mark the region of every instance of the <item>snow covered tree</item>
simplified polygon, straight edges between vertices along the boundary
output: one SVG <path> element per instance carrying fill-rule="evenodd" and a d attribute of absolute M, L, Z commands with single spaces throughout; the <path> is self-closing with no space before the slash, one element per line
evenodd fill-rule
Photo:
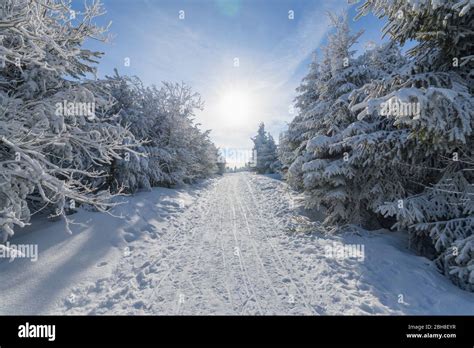
<path fill-rule="evenodd" d="M 101 39 L 106 29 L 92 24 L 92 19 L 103 12 L 100 2 L 95 2 L 76 15 L 72 16 L 73 10 L 68 2 L 50 0 L 4 0 L 0 5 L 0 236 L 4 240 L 13 234 L 14 225 L 22 227 L 29 221 L 32 209 L 52 208 L 54 216 L 65 216 L 67 208 L 82 203 L 89 203 L 102 210 L 108 206 L 107 194 L 99 192 L 90 182 L 104 174 L 90 169 L 91 166 L 109 164 L 124 152 L 133 152 L 133 141 L 126 145 L 124 139 L 133 137 L 127 129 L 107 122 L 102 112 L 109 107 L 108 100 L 95 97 L 87 84 L 80 83 L 77 79 L 95 72 L 94 63 L 101 54 L 81 48 L 84 40 L 90 37 Z"/>
<path fill-rule="evenodd" d="M 196 179 L 206 176 L 208 172 L 215 172 L 217 163 L 218 153 L 217 149 L 209 140 L 209 130 L 202 134 L 198 127 L 193 121 L 195 110 L 203 108 L 203 103 L 199 94 L 192 91 L 191 87 L 184 84 L 172 83 L 165 82 L 162 87 L 158 90 L 159 114 L 163 116 L 159 118 L 159 127 L 161 136 L 155 137 L 157 147 L 169 149 L 171 156 L 170 160 L 166 164 L 167 171 L 173 176 L 173 183 L 192 182 Z M 202 148 L 206 148 L 208 150 L 200 154 Z M 196 170 L 196 168 L 201 168 L 201 170 Z"/>
<path fill-rule="evenodd" d="M 73 11 L 70 2 L 58 0 L 5 0 L 0 3 L 0 238 L 3 242 L 14 233 L 14 226 L 25 226 L 29 221 L 31 214 L 40 210 L 51 212 L 51 216 L 63 216 L 68 224 L 66 213 L 81 204 L 89 204 L 102 211 L 111 206 L 109 188 L 119 194 L 125 185 L 129 191 L 156 185 L 170 185 L 202 178 L 216 172 L 217 150 L 210 140 L 208 131 L 203 132 L 193 121 L 195 109 L 203 107 L 200 97 L 184 84 L 164 83 L 161 88 L 143 86 L 139 79 L 116 76 L 102 80 L 88 80 L 88 76 L 96 74 L 96 63 L 102 54 L 82 48 L 83 42 L 88 38 L 105 40 L 106 29 L 95 25 L 94 18 L 104 13 L 100 1 L 94 1 L 80 12 Z"/>
<path fill-rule="evenodd" d="M 474 37 L 472 26 L 474 15 L 471 2 L 464 0 L 435 1 L 431 0 L 407 1 L 367 0 L 360 8 L 360 16 L 372 11 L 377 15 L 389 19 L 384 32 L 401 45 L 411 39 L 418 43 L 409 51 L 410 61 L 389 78 L 376 81 L 362 89 L 356 98 L 364 94 L 363 101 L 355 103 L 352 110 L 357 111 L 359 120 L 379 119 L 379 125 L 367 129 L 362 139 L 352 139 L 352 144 L 359 147 L 358 160 L 365 163 L 371 176 L 384 178 L 374 192 L 377 198 L 371 206 L 376 211 L 396 219 L 394 227 L 408 230 L 411 246 L 423 254 L 435 258 L 442 271 L 461 287 L 472 291 L 474 286 L 474 255 L 472 247 L 472 236 L 474 228 L 472 193 L 473 177 L 473 138 L 474 108 L 472 70 L 474 56 L 472 56 Z"/>
<path fill-rule="evenodd" d="M 279 134 L 279 144 L 277 154 L 279 160 L 281 164 L 280 170 L 286 178 L 288 172 L 289 166 L 293 163 L 294 159 L 294 154 L 288 139 L 288 131 L 285 131 Z"/>
<path fill-rule="evenodd" d="M 272 135 L 268 133 L 268 137 L 266 145 L 264 149 L 264 153 L 268 154 L 269 172 L 272 173 L 278 173 L 281 169 L 281 163 L 278 158 L 278 148 L 276 144 Z"/>
<path fill-rule="evenodd" d="M 154 186 L 168 186 L 188 182 L 214 174 L 217 170 L 217 150 L 209 138 L 209 131 L 202 132 L 193 122 L 194 110 L 202 107 L 202 103 L 198 94 L 192 92 L 190 87 L 183 84 L 164 83 L 160 89 L 154 86 L 145 87 L 138 77 L 120 76 L 116 70 L 115 75 L 102 80 L 100 90 L 110 94 L 115 100 L 114 108 L 110 110 L 112 115 L 117 115 L 116 119 L 119 124 L 128 128 L 137 139 L 144 139 L 145 143 L 140 149 L 143 154 L 139 155 L 132 154 L 125 159 L 119 159 L 115 161 L 110 169 L 110 181 L 117 187 L 124 186 L 132 192 L 140 188 L 148 188 Z"/>
<path fill-rule="evenodd" d="M 319 88 L 318 98 L 307 112 L 308 125 L 313 134 L 306 144 L 306 155 L 302 166 L 304 187 L 307 197 L 306 206 L 310 208 L 322 206 L 327 210 L 326 223 L 331 224 L 345 222 L 360 223 L 361 210 L 357 188 L 354 181 L 354 172 L 348 160 L 350 150 L 343 142 L 343 130 L 356 119 L 355 115 L 350 109 L 350 98 L 351 92 L 366 83 L 371 76 L 369 71 L 363 60 L 354 58 L 354 52 L 351 48 L 362 33 L 351 34 L 346 14 L 340 17 L 330 14 L 330 19 L 335 31 L 328 37 L 328 45 L 324 48 L 325 58 L 325 70 L 320 73 L 322 81 L 318 82 Z"/>
<path fill-rule="evenodd" d="M 252 140 L 254 143 L 254 154 L 256 154 L 256 161 L 254 158 L 255 165 L 255 169 L 258 173 L 263 174 L 274 173 L 279 170 L 280 164 L 277 153 L 277 147 L 274 140 L 272 136 L 265 131 L 265 127 L 264 123 L 260 123 L 257 134 Z"/>
<path fill-rule="evenodd" d="M 301 84 L 297 89 L 298 96 L 295 99 L 295 108 L 299 114 L 289 123 L 288 130 L 281 142 L 282 150 L 279 157 L 284 166 L 288 167 L 285 177 L 290 186 L 296 189 L 303 190 L 303 176 L 302 165 L 306 160 L 307 154 L 305 150 L 308 139 L 315 135 L 311 120 L 314 116 L 313 112 L 313 108 L 318 100 L 321 92 L 322 84 L 321 71 L 317 56 L 314 52 L 308 74 L 304 77 Z"/>
<path fill-rule="evenodd" d="M 308 173 L 307 180 L 311 180 L 311 176 L 315 175 L 317 186 L 316 196 L 312 198 L 316 202 L 320 202 L 327 210 L 327 223 L 354 223 L 370 228 L 378 227 L 380 223 L 384 224 L 372 208 L 380 202 L 379 187 L 391 187 L 391 177 L 385 176 L 383 172 L 378 172 L 377 167 L 373 168 L 371 160 L 377 158 L 367 145 L 369 139 L 365 136 L 372 129 L 381 130 L 386 119 L 370 118 L 358 120 L 355 113 L 351 110 L 351 105 L 365 98 L 364 88 L 375 81 L 386 79 L 395 71 L 403 65 L 404 61 L 397 46 L 392 43 L 382 45 L 374 47 L 357 58 L 351 60 L 351 65 L 345 68 L 344 72 L 337 71 L 326 84 L 330 87 L 334 81 L 341 83 L 346 92 L 342 94 L 336 90 L 329 89 L 329 96 L 333 95 L 336 99 L 331 102 L 327 112 L 327 120 L 334 116 L 339 119 L 334 121 L 336 126 L 331 129 L 327 126 L 320 128 L 320 133 L 308 143 L 307 150 L 314 154 L 314 160 L 309 162 L 304 167 Z M 378 151 L 377 147 L 373 147 L 373 151 Z"/>

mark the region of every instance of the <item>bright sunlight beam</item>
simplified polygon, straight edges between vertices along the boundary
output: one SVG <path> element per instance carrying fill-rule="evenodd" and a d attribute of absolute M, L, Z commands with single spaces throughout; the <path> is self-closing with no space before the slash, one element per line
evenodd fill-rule
<path fill-rule="evenodd" d="M 229 127 L 236 127 L 243 126 L 250 121 L 252 116 L 254 113 L 255 104 L 254 103 L 251 96 L 243 91 L 235 89 L 235 90 L 226 91 L 220 98 L 219 105 L 219 112 L 221 116 Z"/>

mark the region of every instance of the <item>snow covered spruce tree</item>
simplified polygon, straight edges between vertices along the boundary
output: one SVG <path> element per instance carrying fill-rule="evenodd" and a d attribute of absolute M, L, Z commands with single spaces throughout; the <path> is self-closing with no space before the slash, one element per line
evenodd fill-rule
<path fill-rule="evenodd" d="M 377 189 L 386 181 L 391 186 L 390 179 L 385 177 L 375 169 L 368 171 L 371 166 L 363 150 L 367 140 L 366 133 L 371 129 L 380 129 L 380 120 L 369 119 L 358 120 L 352 109 L 350 105 L 366 95 L 358 92 L 361 87 L 378 80 L 383 80 L 403 65 L 404 61 L 396 44 L 389 43 L 373 47 L 357 58 L 352 57 L 348 43 L 355 43 L 356 35 L 352 40 L 346 39 L 349 32 L 346 19 L 341 18 L 341 29 L 338 28 L 325 49 L 326 59 L 336 56 L 336 61 L 345 59 L 345 64 L 331 68 L 330 78 L 323 84 L 328 88 L 322 91 L 319 103 L 322 114 L 316 114 L 317 133 L 308 143 L 306 149 L 312 156 L 312 160 L 303 166 L 305 173 L 305 189 L 316 189 L 308 197 L 309 203 L 317 203 L 326 208 L 327 218 L 325 223 L 332 224 L 354 223 L 367 228 L 376 228 L 385 223 L 373 209 L 374 204 L 381 201 Z M 350 53 L 350 60 L 336 53 L 345 51 Z M 338 25 L 334 17 L 333 21 L 337 29 Z M 337 44 L 333 45 L 334 38 Z"/>
<path fill-rule="evenodd" d="M 255 166 L 255 170 L 260 174 L 265 174 L 278 172 L 281 165 L 278 159 L 277 151 L 277 147 L 274 140 L 272 136 L 265 131 L 264 122 L 259 125 L 258 133 L 252 140 L 254 143 L 253 153 L 256 154 L 256 159 L 254 159 Z"/>
<path fill-rule="evenodd" d="M 53 215 L 65 216 L 66 209 L 81 203 L 91 204 L 100 209 L 106 209 L 108 195 L 99 192 L 91 183 L 93 179 L 102 176 L 100 172 L 90 169 L 97 165 L 110 164 L 114 158 L 118 158 L 125 152 L 133 151 L 133 136 L 123 127 L 108 123 L 101 112 L 108 109 L 109 100 L 95 97 L 87 85 L 77 81 L 87 74 L 95 72 L 94 64 L 100 54 L 80 47 L 87 37 L 102 38 L 105 29 L 92 24 L 92 19 L 102 13 L 101 3 L 96 2 L 85 8 L 80 14 L 73 11 L 68 2 L 49 0 L 3 0 L 0 4 L 0 211 L 0 236 L 3 241 L 13 234 L 14 225 L 23 226 L 29 221 L 32 211 L 42 207 L 53 208 Z M 132 139 L 129 144 L 125 143 L 126 138 Z"/>
<path fill-rule="evenodd" d="M 278 158 L 281 164 L 280 167 L 280 172 L 287 178 L 288 174 L 288 170 L 290 166 L 294 161 L 295 157 L 294 154 L 294 150 L 289 142 L 288 131 L 284 131 L 279 134 L 279 143 L 277 153 Z"/>
<path fill-rule="evenodd" d="M 315 135 L 311 126 L 311 121 L 313 108 L 318 100 L 322 86 L 320 85 L 321 79 L 321 75 L 320 66 L 318 62 L 318 57 L 314 52 L 308 74 L 304 77 L 301 84 L 297 89 L 298 94 L 295 100 L 295 107 L 298 113 L 288 126 L 288 130 L 285 133 L 280 142 L 280 149 L 279 158 L 283 166 L 287 168 L 285 177 L 290 186 L 296 189 L 303 190 L 303 175 L 302 166 L 307 156 L 306 147 L 308 139 Z"/>
<path fill-rule="evenodd" d="M 372 11 L 377 15 L 389 19 L 384 31 L 395 41 L 403 44 L 409 40 L 416 40 L 417 44 L 408 52 L 410 61 L 389 78 L 372 82 L 353 96 L 356 100 L 352 109 L 358 113 L 358 119 L 362 121 L 369 120 L 371 125 L 365 132 L 348 141 L 358 151 L 352 155 L 360 163 L 364 163 L 368 180 L 374 180 L 374 201 L 371 208 L 387 217 L 396 219 L 395 228 L 409 230 L 410 245 L 424 255 L 435 258 L 441 270 L 462 288 L 474 291 L 474 252 L 473 233 L 474 229 L 473 178 L 473 146 L 474 100 L 472 95 L 474 86 L 472 72 L 474 58 L 472 54 L 474 41 L 472 26 L 474 15 L 471 2 L 466 0 L 426 1 L 404 1 L 368 0 L 360 7 L 360 16 Z"/>
<path fill-rule="evenodd" d="M 351 47 L 361 34 L 350 34 L 346 15 L 339 17 L 329 14 L 335 32 L 329 39 L 329 45 L 323 48 L 324 58 L 320 64 L 314 54 L 308 73 L 297 90 L 296 106 L 299 113 L 290 124 L 283 140 L 281 157 L 288 168 L 286 178 L 290 185 L 297 189 L 307 189 L 307 206 L 312 207 L 319 204 L 328 209 L 328 223 L 332 223 L 345 221 L 360 222 L 362 209 L 353 209 L 362 206 L 358 201 L 358 193 L 354 183 L 355 178 L 347 156 L 350 150 L 347 146 L 342 146 L 342 130 L 357 119 L 350 109 L 350 95 L 352 91 L 380 74 L 380 69 L 391 69 L 395 60 L 392 54 L 385 60 L 384 56 L 390 51 L 396 51 L 400 57 L 397 49 L 373 49 L 357 59 L 353 57 Z M 351 216 L 347 215 L 347 205 L 351 206 Z"/>
<path fill-rule="evenodd" d="M 320 70 L 319 81 L 315 81 L 317 92 L 310 99 L 316 96 L 316 100 L 312 101 L 309 110 L 303 110 L 302 118 L 306 119 L 307 129 L 311 137 L 307 140 L 305 149 L 304 162 L 302 166 L 304 187 L 307 198 L 306 204 L 309 208 L 323 206 L 327 213 L 326 223 L 331 224 L 345 223 L 350 222 L 359 224 L 364 211 L 360 203 L 357 182 L 349 158 L 349 148 L 343 143 L 344 135 L 343 130 L 349 125 L 356 120 L 355 114 L 350 110 L 350 96 L 352 91 L 360 87 L 370 79 L 371 73 L 363 59 L 354 58 L 354 53 L 351 48 L 362 33 L 351 34 L 346 14 L 340 17 L 330 14 L 330 19 L 334 29 L 333 33 L 329 35 L 328 44 L 324 49 L 324 60 Z"/>

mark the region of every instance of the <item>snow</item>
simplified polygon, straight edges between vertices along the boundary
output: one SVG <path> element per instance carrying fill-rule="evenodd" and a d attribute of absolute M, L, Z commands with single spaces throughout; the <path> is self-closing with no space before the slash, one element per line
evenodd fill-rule
<path fill-rule="evenodd" d="M 408 251 L 406 235 L 401 233 L 355 231 L 337 235 L 321 234 L 318 221 L 311 221 L 300 206 L 301 197 L 290 190 L 285 183 L 271 176 L 261 176 L 249 173 L 236 173 L 175 190 L 160 188 L 119 199 L 126 203 L 114 208 L 113 213 L 123 218 L 82 210 L 72 216 L 78 225 L 72 225 L 73 235 L 66 233 L 63 222 L 36 221 L 26 232 L 11 239 L 11 243 L 37 243 L 39 247 L 38 262 L 22 259 L 0 260 L 0 275 L 3 280 L 0 284 L 0 314 L 306 314 L 310 315 L 357 314 L 474 314 L 474 294 L 459 289 L 437 271 L 433 263 Z M 349 250 L 353 246 L 363 247 L 365 257 L 328 257 L 328 250 Z"/>
<path fill-rule="evenodd" d="M 127 203 L 116 207 L 113 212 L 117 217 L 106 214 L 82 210 L 71 216 L 78 225 L 71 225 L 73 235 L 67 234 L 63 221 L 50 222 L 43 219 L 34 219 L 32 225 L 15 233 L 17 237 L 10 240 L 10 244 L 37 244 L 39 251 L 38 262 L 32 262 L 27 259 L 0 260 L 0 273 L 2 279 L 9 279 L 0 283 L 0 314 L 23 314 L 58 313 L 63 299 L 71 295 L 71 288 L 83 282 L 94 282 L 106 275 L 112 273 L 123 257 L 124 252 L 131 242 L 139 238 L 143 240 L 157 236 L 165 227 L 165 223 L 176 214 L 184 210 L 191 202 L 190 191 L 157 188 L 149 192 L 142 192 L 132 197 L 118 199 Z M 140 212 L 147 214 L 147 218 L 143 219 Z"/>

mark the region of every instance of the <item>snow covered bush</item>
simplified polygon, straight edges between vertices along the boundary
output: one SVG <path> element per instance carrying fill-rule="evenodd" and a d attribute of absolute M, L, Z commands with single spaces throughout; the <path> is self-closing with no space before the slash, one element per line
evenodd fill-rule
<path fill-rule="evenodd" d="M 138 77 L 120 76 L 116 70 L 114 76 L 99 81 L 99 91 L 110 95 L 115 101 L 114 105 L 109 111 L 111 116 L 116 115 L 116 122 L 123 127 L 127 127 L 136 139 L 142 139 L 145 143 L 140 149 L 141 155 L 131 154 L 126 158 L 116 159 L 110 168 L 109 183 L 114 187 L 125 187 L 132 192 L 140 188 L 148 188 L 154 186 L 169 186 L 207 177 L 217 172 L 217 150 L 209 138 L 209 131 L 202 131 L 193 123 L 194 111 L 203 107 L 200 96 L 192 91 L 190 87 L 183 84 L 164 83 L 159 89 L 155 86 L 145 87 Z"/>
<path fill-rule="evenodd" d="M 29 222 L 31 215 L 39 211 L 50 212 L 52 216 L 63 216 L 68 224 L 66 214 L 81 204 L 89 204 L 102 211 L 111 206 L 109 188 L 118 193 L 125 187 L 131 192 L 138 188 L 187 182 L 210 175 L 216 168 L 217 150 L 209 139 L 209 132 L 203 132 L 192 121 L 194 109 L 202 107 L 201 99 L 186 85 L 166 83 L 159 89 L 155 87 L 144 87 L 138 79 L 116 77 L 103 80 L 89 80 L 96 72 L 96 63 L 102 54 L 82 48 L 86 38 L 105 40 L 106 29 L 95 25 L 94 18 L 104 12 L 99 0 L 87 5 L 79 12 L 73 11 L 69 1 L 51 0 L 3 0 L 0 4 L 0 240 L 4 241 L 14 233 L 14 226 L 22 227 Z"/>
<path fill-rule="evenodd" d="M 72 10 L 67 2 L 40 0 L 4 0 L 0 5 L 0 206 L 0 236 L 3 241 L 13 234 L 14 225 L 23 226 L 27 223 L 33 211 L 46 208 L 54 210 L 53 215 L 64 216 L 67 209 L 81 203 L 91 204 L 102 210 L 108 206 L 107 194 L 101 193 L 91 183 L 91 179 L 100 177 L 102 173 L 89 168 L 96 164 L 107 164 L 125 152 L 132 151 L 133 144 L 125 145 L 123 139 L 131 135 L 125 128 L 107 123 L 99 110 L 107 108 L 108 101 L 101 98 L 96 98 L 87 85 L 80 84 L 77 79 L 95 71 L 94 64 L 99 54 L 80 48 L 87 37 L 102 38 L 105 29 L 94 25 L 91 20 L 102 13 L 101 3 L 95 2 L 76 16 L 71 16 Z"/>

